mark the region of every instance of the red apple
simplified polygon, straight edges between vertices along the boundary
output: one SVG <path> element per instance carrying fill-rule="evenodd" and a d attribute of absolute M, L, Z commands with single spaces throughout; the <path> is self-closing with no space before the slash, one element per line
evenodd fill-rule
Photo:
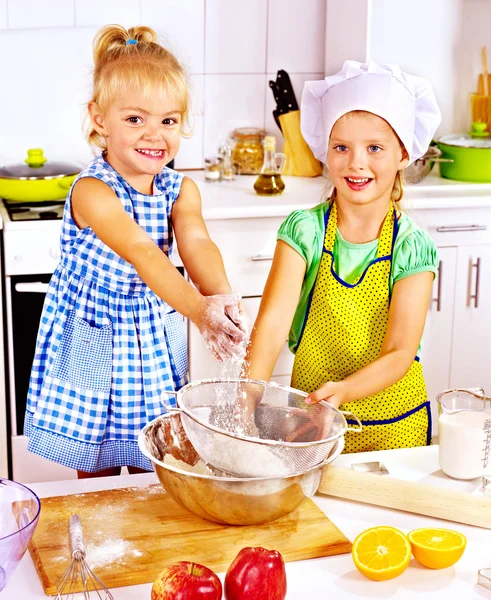
<path fill-rule="evenodd" d="M 186 561 L 181 561 L 170 565 L 161 572 L 155 581 L 152 587 L 151 600 L 195 600 L 199 598 L 201 600 L 221 600 L 222 596 L 222 585 L 220 580 L 214 572 L 205 566 Z"/>
<path fill-rule="evenodd" d="M 247 547 L 241 550 L 230 566 L 225 577 L 225 600 L 284 600 L 286 596 L 287 586 L 285 567 L 281 554 L 275 550 L 270 550 L 260 547 L 251 548 Z"/>

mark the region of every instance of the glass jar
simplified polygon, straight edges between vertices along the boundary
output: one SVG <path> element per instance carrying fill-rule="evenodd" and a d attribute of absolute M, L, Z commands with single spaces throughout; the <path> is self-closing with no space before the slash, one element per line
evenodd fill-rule
<path fill-rule="evenodd" d="M 233 162 L 239 165 L 241 174 L 259 174 L 262 167 L 264 156 L 264 152 L 262 142 L 265 132 L 261 128 L 246 127 L 234 129 L 232 136 L 234 141 L 233 154 L 232 153 Z"/>
<path fill-rule="evenodd" d="M 205 180 L 210 181 L 220 181 L 222 176 L 222 161 L 220 157 L 209 157 L 205 159 L 205 166 L 204 170 Z"/>

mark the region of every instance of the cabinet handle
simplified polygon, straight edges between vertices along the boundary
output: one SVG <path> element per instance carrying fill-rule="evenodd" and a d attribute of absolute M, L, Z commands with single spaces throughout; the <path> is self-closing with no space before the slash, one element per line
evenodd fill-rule
<path fill-rule="evenodd" d="M 441 233 L 456 232 L 466 232 L 483 231 L 487 231 L 487 225 L 477 225 L 466 225 L 444 226 L 436 227 L 436 231 Z"/>
<path fill-rule="evenodd" d="M 471 263 L 471 272 L 472 274 L 472 269 L 476 268 L 476 277 L 475 290 L 474 294 L 471 294 L 469 299 L 470 301 L 474 300 L 474 307 L 478 309 L 479 297 L 480 274 L 480 258 L 478 257 L 475 263 Z"/>
<path fill-rule="evenodd" d="M 15 284 L 15 291 L 22 293 L 42 293 L 46 294 L 48 290 L 49 284 L 37 281 L 39 282 L 21 282 Z"/>
<path fill-rule="evenodd" d="M 250 260 L 255 262 L 258 261 L 272 261 L 273 259 L 273 255 L 262 255 L 258 254 L 250 257 Z"/>
<path fill-rule="evenodd" d="M 437 287 L 437 297 L 431 301 L 436 302 L 436 307 L 437 312 L 441 312 L 441 299 L 442 277 L 442 262 L 440 259 L 437 274 L 438 278 Z"/>

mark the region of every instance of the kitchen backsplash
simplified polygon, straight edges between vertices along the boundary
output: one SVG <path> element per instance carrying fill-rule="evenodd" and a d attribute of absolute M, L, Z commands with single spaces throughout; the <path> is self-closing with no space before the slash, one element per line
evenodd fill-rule
<path fill-rule="evenodd" d="M 0 102 L 2 121 L 0 128 L 0 164 L 22 161 L 28 147 L 43 147 L 47 158 L 73 160 L 84 163 L 91 159 L 91 154 L 82 132 L 84 105 L 90 94 L 93 37 L 99 27 L 109 23 L 118 23 L 128 27 L 139 24 L 149 25 L 157 31 L 162 42 L 177 55 L 188 71 L 193 89 L 193 135 L 183 140 L 175 165 L 181 168 L 201 168 L 204 156 L 216 155 L 218 146 L 236 126 L 259 126 L 278 136 L 279 131 L 272 117 L 273 97 L 267 81 L 280 69 L 288 70 L 299 101 L 304 80 L 324 77 L 326 0 L 309 0 L 302 3 L 293 0 L 0 0 L 0 71 L 2 75 Z"/>

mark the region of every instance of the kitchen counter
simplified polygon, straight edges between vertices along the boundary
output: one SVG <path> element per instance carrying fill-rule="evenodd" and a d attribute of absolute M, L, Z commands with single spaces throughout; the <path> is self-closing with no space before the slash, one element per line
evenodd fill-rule
<path fill-rule="evenodd" d="M 441 520 L 318 495 L 314 499 L 319 506 L 350 540 L 367 528 L 379 525 L 395 526 L 405 532 L 422 527 L 445 527 L 458 530 L 467 537 L 467 547 L 463 557 L 455 566 L 437 571 L 424 568 L 412 559 L 409 568 L 398 578 L 385 582 L 372 582 L 356 571 L 350 554 L 297 562 L 287 564 L 288 591 L 287 600 L 334 600 L 369 598 L 398 600 L 403 599 L 422 598 L 448 600 L 491 599 L 491 592 L 477 585 L 477 569 L 491 567 L 491 531 Z M 438 446 L 422 448 L 344 455 L 334 463 L 338 466 L 346 466 L 355 462 L 382 461 L 394 477 L 442 486 L 461 491 L 473 492 L 479 482 L 459 482 L 445 477 L 438 467 Z M 32 484 L 32 489 L 42 497 L 149 484 L 157 481 L 154 473 L 148 474 L 95 479 Z M 4 600 L 26 600 L 46 598 L 30 557 L 27 553 L 2 594 Z M 151 584 L 112 589 L 115 600 L 141 600 L 150 598 Z"/>
<path fill-rule="evenodd" d="M 282 195 L 275 197 L 258 196 L 252 188 L 257 176 L 240 176 L 230 182 L 210 182 L 205 180 L 203 170 L 182 172 L 195 181 L 201 193 L 203 201 L 203 213 L 205 220 L 286 216 L 295 209 L 312 207 L 322 201 L 326 187 L 326 180 L 321 176 L 313 178 L 284 176 L 286 188 Z M 434 169 L 421 183 L 406 186 L 402 206 L 409 211 L 414 210 L 424 210 L 458 208 L 474 208 L 491 207 L 491 184 L 482 184 L 459 182 L 439 177 L 438 170 Z"/>

